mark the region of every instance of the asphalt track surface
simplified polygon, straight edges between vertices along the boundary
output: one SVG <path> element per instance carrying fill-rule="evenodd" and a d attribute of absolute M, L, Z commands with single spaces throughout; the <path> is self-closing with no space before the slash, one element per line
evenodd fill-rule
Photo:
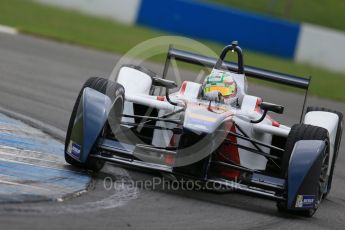
<path fill-rule="evenodd" d="M 331 193 L 313 218 L 304 218 L 288 215 L 278 214 L 274 202 L 235 193 L 216 193 L 200 191 L 177 191 L 162 189 L 151 190 L 129 185 L 132 181 L 140 181 L 152 178 L 155 175 L 107 165 L 101 173 L 94 176 L 94 183 L 89 192 L 78 197 L 62 202 L 48 202 L 9 204 L 0 206 L 0 229 L 7 229 L 132 229 L 236 229 L 343 229 L 345 221 L 345 166 L 344 158 L 345 142 L 342 142 Z M 73 103 L 82 84 L 89 76 L 100 75 L 109 75 L 118 57 L 111 54 L 45 40 L 22 35 L 12 35 L 0 34 L 0 106 L 33 118 L 52 126 L 65 131 Z M 291 93 L 286 93 L 276 90 L 269 91 L 262 87 L 254 87 L 254 91 L 264 98 L 272 98 L 273 102 L 290 105 L 286 113 L 286 121 L 291 124 L 293 120 L 298 120 L 300 107 L 296 105 L 300 101 L 301 97 Z M 315 98 L 311 98 L 308 103 L 320 105 L 345 112 L 345 104 Z M 103 181 L 107 176 L 117 180 L 121 178 L 128 183 L 120 188 L 108 190 L 104 188 Z M 155 71 L 162 71 L 158 65 L 150 65 Z"/>

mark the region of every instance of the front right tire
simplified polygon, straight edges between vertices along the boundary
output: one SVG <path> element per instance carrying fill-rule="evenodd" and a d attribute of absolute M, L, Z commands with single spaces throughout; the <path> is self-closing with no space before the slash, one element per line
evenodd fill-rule
<path fill-rule="evenodd" d="M 323 198 L 326 198 L 329 193 L 330 193 L 331 189 L 336 160 L 339 154 L 339 152 L 341 140 L 343 129 L 343 114 L 337 111 L 328 109 L 327 108 L 317 107 L 308 107 L 306 111 L 306 113 L 314 111 L 319 111 L 328 112 L 332 113 L 337 114 L 339 120 L 338 121 L 338 126 L 335 141 L 334 147 L 334 151 L 333 160 L 332 158 L 330 173 L 328 181 L 327 190 Z"/>
<path fill-rule="evenodd" d="M 317 204 L 315 208 L 301 211 L 290 211 L 287 209 L 287 205 L 286 201 L 278 201 L 277 204 L 278 211 L 283 212 L 287 212 L 308 217 L 313 216 L 317 209 L 325 193 L 327 186 L 328 182 L 327 173 L 329 161 L 329 135 L 327 130 L 321 127 L 303 124 L 297 124 L 292 126 L 291 130 L 287 138 L 284 155 L 283 154 L 281 169 L 281 176 L 286 179 L 288 178 L 289 163 L 291 156 L 293 150 L 296 143 L 301 140 L 321 140 L 326 142 L 328 146 L 326 151 L 323 157 L 321 172 L 317 194 Z"/>

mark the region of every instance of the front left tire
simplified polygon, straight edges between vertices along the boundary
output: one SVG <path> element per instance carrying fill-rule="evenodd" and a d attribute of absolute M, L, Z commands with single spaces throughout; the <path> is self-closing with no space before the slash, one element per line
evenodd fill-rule
<path fill-rule="evenodd" d="M 104 167 L 105 161 L 89 157 L 85 163 L 82 163 L 71 157 L 67 152 L 68 146 L 71 140 L 71 135 L 74 124 L 77 114 L 78 107 L 85 88 L 89 87 L 97 91 L 110 97 L 111 101 L 115 104 L 111 111 L 115 111 L 115 114 L 122 114 L 124 99 L 124 88 L 119 84 L 104 78 L 96 77 L 91 77 L 85 82 L 80 91 L 74 105 L 70 118 L 66 134 L 65 143 L 65 152 L 64 154 L 66 162 L 74 166 L 97 172 L 101 170 Z"/>

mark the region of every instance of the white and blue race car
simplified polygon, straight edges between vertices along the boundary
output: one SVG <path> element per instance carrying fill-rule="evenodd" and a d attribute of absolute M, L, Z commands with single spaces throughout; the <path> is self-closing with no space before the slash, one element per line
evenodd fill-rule
<path fill-rule="evenodd" d="M 106 161 L 124 165 L 153 170 L 181 178 L 186 178 L 219 185 L 225 188 L 231 188 L 277 201 L 278 211 L 285 211 L 308 216 L 312 216 L 331 189 L 332 178 L 341 140 L 343 115 L 336 111 L 318 107 L 308 107 L 301 122 L 290 127 L 281 124 L 268 116 L 266 112 L 283 113 L 283 106 L 265 102 L 259 97 L 247 94 L 247 77 L 257 78 L 308 90 L 309 79 L 256 68 L 243 65 L 242 49 L 234 42 L 224 48 L 218 59 L 172 48 L 168 52 L 164 73 L 161 77 L 151 71 L 139 66 L 125 65 L 119 70 L 116 81 L 94 77 L 85 82 L 75 103 L 71 116 L 65 141 L 65 160 L 72 165 L 95 171 L 100 171 Z M 184 81 L 174 93 L 169 92 L 178 87 L 175 82 L 165 79 L 171 59 L 211 68 L 215 71 L 221 71 L 229 75 L 235 80 L 241 95 L 236 105 L 223 103 L 218 97 L 211 97 L 202 93 L 202 84 L 188 81 Z M 229 51 L 237 52 L 238 64 L 223 61 Z"/>

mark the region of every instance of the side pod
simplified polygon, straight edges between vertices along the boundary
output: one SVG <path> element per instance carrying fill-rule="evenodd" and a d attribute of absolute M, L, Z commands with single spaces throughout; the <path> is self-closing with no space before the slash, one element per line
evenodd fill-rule
<path fill-rule="evenodd" d="M 296 143 L 291 156 L 289 164 L 287 184 L 288 198 L 287 208 L 290 210 L 303 210 L 315 208 L 317 197 L 317 193 L 319 184 L 320 172 L 321 174 L 322 157 L 326 149 L 326 145 L 324 141 L 316 140 L 301 140 Z"/>
<path fill-rule="evenodd" d="M 83 163 L 87 160 L 88 156 L 91 152 L 93 147 L 103 128 L 108 117 L 112 104 L 111 100 L 108 96 L 97 91 L 91 88 L 85 88 L 82 97 L 78 106 L 77 115 L 73 127 L 71 134 L 71 140 L 75 143 L 80 146 L 80 154 L 78 160 Z"/>

